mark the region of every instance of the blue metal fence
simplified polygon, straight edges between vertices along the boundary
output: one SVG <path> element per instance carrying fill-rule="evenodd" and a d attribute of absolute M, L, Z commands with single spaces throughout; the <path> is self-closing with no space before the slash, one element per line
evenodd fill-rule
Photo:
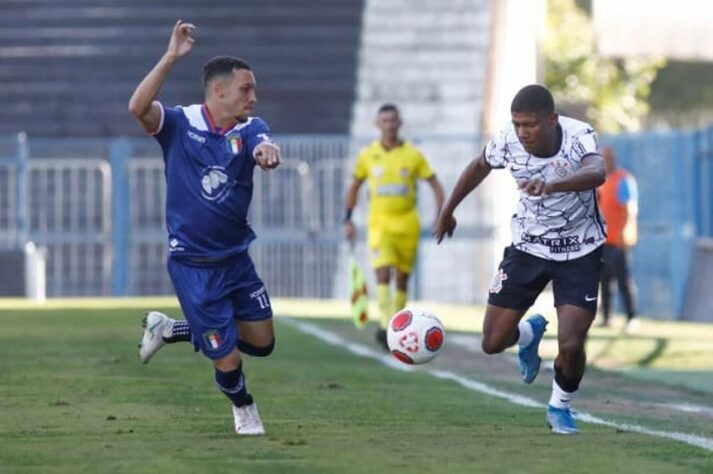
<path fill-rule="evenodd" d="M 48 294 L 52 296 L 71 295 L 171 293 L 165 270 L 165 250 L 163 170 L 157 145 L 150 140 L 29 140 L 22 134 L 15 137 L 0 137 L 0 248 L 19 247 L 28 239 L 48 247 Z M 637 284 L 640 313 L 658 317 L 681 317 L 694 246 L 698 237 L 713 237 L 713 130 L 654 132 L 606 137 L 604 142 L 614 147 L 620 164 L 636 176 L 640 190 L 639 241 L 633 252 L 633 277 Z M 257 175 L 254 221 L 260 236 L 252 254 L 268 275 L 276 275 L 272 286 L 283 285 L 280 294 L 294 296 L 333 296 L 339 282 L 333 280 L 344 254 L 340 223 L 344 185 L 349 176 L 348 161 L 364 142 L 343 137 L 315 136 L 294 136 L 281 139 L 283 151 L 290 161 L 279 177 Z M 448 189 L 463 166 L 454 156 L 472 157 L 470 150 L 481 147 L 480 139 L 460 139 L 455 152 L 448 154 L 449 167 L 441 175 Z M 473 254 L 483 256 L 482 244 L 492 233 L 478 222 L 460 221 L 474 230 L 457 248 L 481 248 Z M 420 142 L 432 155 L 443 149 L 443 141 Z M 466 288 L 470 301 L 480 301 L 485 292 Z M 458 286 L 440 278 L 451 273 L 437 272 L 443 285 Z M 464 219 L 482 219 L 482 213 L 472 213 Z M 443 249 L 439 249 L 438 259 L 449 259 Z M 417 283 L 427 280 L 427 275 L 416 276 Z M 430 195 L 421 204 L 432 207 Z M 452 277 L 461 279 L 466 272 L 456 272 Z M 481 273 L 490 274 L 491 268 L 484 268 Z"/>
<path fill-rule="evenodd" d="M 697 238 L 711 234 L 711 179 L 710 152 L 704 139 L 711 136 L 713 128 L 699 131 L 648 132 L 607 137 L 605 142 L 611 145 L 615 151 L 620 166 L 632 172 L 637 180 L 639 188 L 639 241 L 633 250 L 632 272 L 637 288 L 639 310 L 643 314 L 662 316 L 672 315 L 681 316 L 694 246 Z"/>

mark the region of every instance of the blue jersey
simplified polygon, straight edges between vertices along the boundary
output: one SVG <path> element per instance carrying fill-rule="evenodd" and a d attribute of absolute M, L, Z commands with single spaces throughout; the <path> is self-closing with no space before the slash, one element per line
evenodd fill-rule
<path fill-rule="evenodd" d="M 167 185 L 166 212 L 170 257 L 175 258 L 221 258 L 236 255 L 245 251 L 256 236 L 247 221 L 248 211 L 253 192 L 254 150 L 262 142 L 271 142 L 270 131 L 265 122 L 255 117 L 250 117 L 246 122 L 237 124 L 226 132 L 216 129 L 205 105 L 193 105 L 186 107 L 162 108 L 162 118 L 155 136 L 163 151 Z"/>

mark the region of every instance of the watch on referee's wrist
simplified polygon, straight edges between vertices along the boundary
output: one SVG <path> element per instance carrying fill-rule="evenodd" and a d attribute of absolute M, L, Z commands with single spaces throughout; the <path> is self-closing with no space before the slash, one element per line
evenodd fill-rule
<path fill-rule="evenodd" d="M 353 211 L 353 209 L 346 209 L 343 221 L 345 223 L 351 222 L 352 215 Z"/>

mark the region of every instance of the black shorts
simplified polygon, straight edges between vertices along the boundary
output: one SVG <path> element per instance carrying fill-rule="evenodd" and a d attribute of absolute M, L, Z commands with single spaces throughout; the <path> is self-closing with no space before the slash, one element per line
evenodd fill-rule
<path fill-rule="evenodd" d="M 579 306 L 596 314 L 599 284 L 602 265 L 602 246 L 586 255 L 569 261 L 556 261 L 544 259 L 524 252 L 510 246 L 505 249 L 503 259 L 490 287 L 488 303 L 500 307 L 525 311 L 532 305 L 548 283 L 552 280 L 555 306 L 567 304 Z"/>

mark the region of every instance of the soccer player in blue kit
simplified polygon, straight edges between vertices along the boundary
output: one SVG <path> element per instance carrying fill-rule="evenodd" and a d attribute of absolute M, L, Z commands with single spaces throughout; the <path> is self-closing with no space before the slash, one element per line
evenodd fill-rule
<path fill-rule="evenodd" d="M 247 221 L 248 208 L 252 197 L 254 165 L 269 171 L 281 163 L 280 151 L 270 137 L 270 130 L 262 120 L 251 115 L 257 102 L 255 78 L 248 64 L 237 58 L 222 56 L 211 59 L 202 67 L 206 103 L 188 106 L 166 107 L 154 100 L 173 66 L 193 49 L 195 26 L 178 20 L 173 29 L 166 52 L 138 86 L 130 99 L 129 110 L 147 132 L 156 138 L 163 152 L 167 187 L 166 210 L 169 249 L 168 270 L 186 321 L 174 320 L 156 311 L 150 312 L 144 320 L 145 328 L 140 348 L 140 360 L 145 363 L 166 343 L 189 341 L 214 363 L 216 385 L 232 402 L 236 434 L 241 435 L 261 435 L 265 432 L 255 402 L 247 390 L 240 353 L 266 357 L 273 351 L 275 341 L 269 296 L 248 254 L 248 246 L 255 236 Z"/>

